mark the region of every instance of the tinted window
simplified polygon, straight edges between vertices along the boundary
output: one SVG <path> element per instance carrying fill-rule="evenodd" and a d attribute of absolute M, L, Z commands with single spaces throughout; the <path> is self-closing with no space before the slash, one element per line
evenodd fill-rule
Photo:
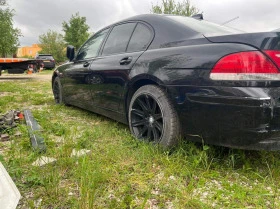
<path fill-rule="evenodd" d="M 129 43 L 127 51 L 129 52 L 140 51 L 141 51 L 146 49 L 152 37 L 152 34 L 148 27 L 147 28 L 144 24 L 138 23 L 136 28 L 133 33 L 132 37 Z"/>
<path fill-rule="evenodd" d="M 169 18 L 175 21 L 185 25 L 195 31 L 201 33 L 209 35 L 221 35 L 238 33 L 243 32 L 236 29 L 234 29 L 224 26 L 202 20 L 201 21 L 193 18 L 178 16 L 166 16 Z"/>
<path fill-rule="evenodd" d="M 79 60 L 83 60 L 89 58 L 96 57 L 101 44 L 109 30 L 110 29 L 106 29 L 96 34 L 91 38 L 83 45 L 79 51 L 79 54 L 78 54 L 76 59 Z"/>
<path fill-rule="evenodd" d="M 106 42 L 103 50 L 102 55 L 107 55 L 112 54 L 125 52 L 126 50 L 127 45 L 133 31 L 136 24 L 137 23 L 125 23 L 127 24 L 118 25 L 114 27 L 109 36 Z"/>

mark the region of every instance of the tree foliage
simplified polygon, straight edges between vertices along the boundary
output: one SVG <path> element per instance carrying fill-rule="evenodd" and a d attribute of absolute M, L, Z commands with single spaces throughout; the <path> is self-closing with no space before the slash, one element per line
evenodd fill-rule
<path fill-rule="evenodd" d="M 39 36 L 39 42 L 40 46 L 42 49 L 40 52 L 40 53 L 45 54 L 52 54 L 52 55 L 56 61 L 57 62 L 61 62 L 66 60 L 66 58 L 65 53 L 66 55 L 65 48 L 66 45 L 63 38 L 63 35 L 51 30 L 48 31 L 48 32 Z"/>
<path fill-rule="evenodd" d="M 6 0 L 0 0 L 0 6 L 6 6 L 7 4 Z"/>
<path fill-rule="evenodd" d="M 87 40 L 89 36 L 89 31 L 88 33 L 89 27 L 86 22 L 86 17 L 80 17 L 78 12 L 74 16 L 73 14 L 68 24 L 65 20 L 62 24 L 63 30 L 65 32 L 64 39 L 65 40 L 67 44 L 72 45 L 77 49 Z"/>
<path fill-rule="evenodd" d="M 9 54 L 14 54 L 17 50 L 18 45 L 19 47 L 19 37 L 21 36 L 21 32 L 19 28 L 14 28 L 13 23 L 14 10 L 8 8 L 4 9 L 0 8 L 0 29 L 1 33 L 0 38 L 0 55 L 1 57 L 5 57 Z"/>
<path fill-rule="evenodd" d="M 192 6 L 189 0 L 184 0 L 181 2 L 175 2 L 175 0 L 162 0 L 162 4 L 161 5 L 157 4 L 158 5 L 152 5 L 152 9 L 151 11 L 152 13 L 161 14 L 171 14 L 185 16 L 191 16 L 199 13 L 199 9 L 194 6 Z"/>

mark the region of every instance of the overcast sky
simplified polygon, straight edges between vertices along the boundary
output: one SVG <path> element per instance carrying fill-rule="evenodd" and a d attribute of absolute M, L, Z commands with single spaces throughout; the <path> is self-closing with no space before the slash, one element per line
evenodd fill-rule
<path fill-rule="evenodd" d="M 57 31 L 62 33 L 62 21 L 69 21 L 72 14 L 79 12 L 80 16 L 85 16 L 92 32 L 96 31 L 107 25 L 122 19 L 135 15 L 149 13 L 153 4 L 155 5 L 162 0 L 6 0 L 11 8 L 15 9 L 16 13 L 14 18 L 15 26 L 21 29 L 23 36 L 19 39 L 22 46 L 30 45 L 38 42 L 38 36 L 44 33 L 49 29 Z M 191 3 L 203 12 L 204 19 L 220 24 L 236 17 L 240 17 L 226 25 L 232 27 L 249 32 L 265 31 L 269 31 L 280 27 L 280 0 L 210 0 L 191 0 Z"/>

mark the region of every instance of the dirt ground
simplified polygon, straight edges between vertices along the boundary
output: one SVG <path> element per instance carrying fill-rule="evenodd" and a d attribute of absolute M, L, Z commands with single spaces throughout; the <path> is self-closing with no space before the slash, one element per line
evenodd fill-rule
<path fill-rule="evenodd" d="M 36 73 L 34 74 L 2 74 L 0 77 L 0 82 L 2 82 L 14 80 L 23 80 L 34 79 L 38 80 L 51 81 L 52 75 L 53 74 L 46 74 Z"/>

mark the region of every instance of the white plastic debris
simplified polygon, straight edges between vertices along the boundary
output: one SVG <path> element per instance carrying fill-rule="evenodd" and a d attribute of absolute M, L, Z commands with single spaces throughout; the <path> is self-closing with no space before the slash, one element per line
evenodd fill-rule
<path fill-rule="evenodd" d="M 15 209 L 18 203 L 21 196 L 19 191 L 11 178 L 4 167 L 0 161 L 0 205 L 2 209 Z"/>
<path fill-rule="evenodd" d="M 171 176 L 170 175 L 169 180 L 176 180 L 176 177 L 175 176 Z"/>
<path fill-rule="evenodd" d="M 90 151 L 91 153 L 91 150 L 81 149 L 82 150 L 77 150 L 73 149 L 71 155 L 71 157 L 78 157 L 88 154 Z"/>
<path fill-rule="evenodd" d="M 54 137 L 53 140 L 55 143 L 64 143 L 65 141 L 63 137 Z"/>
<path fill-rule="evenodd" d="M 36 160 L 36 161 L 31 164 L 34 166 L 42 166 L 46 164 L 52 163 L 56 161 L 56 159 L 54 158 L 42 156 L 40 157 Z"/>

